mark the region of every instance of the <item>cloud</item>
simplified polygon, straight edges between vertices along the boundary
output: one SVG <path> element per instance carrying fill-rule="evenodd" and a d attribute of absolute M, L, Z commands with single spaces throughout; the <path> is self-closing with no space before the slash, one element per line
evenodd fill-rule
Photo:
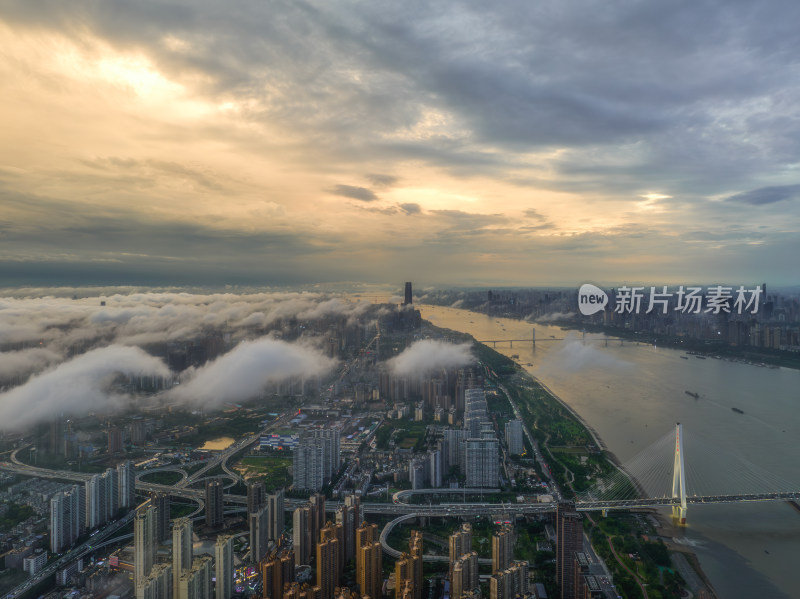
<path fill-rule="evenodd" d="M 387 364 L 394 374 L 401 376 L 408 376 L 421 375 L 440 369 L 456 368 L 469 365 L 475 361 L 471 352 L 473 347 L 470 343 L 454 344 L 433 340 L 422 340 L 414 343 L 397 356 L 389 360 Z"/>
<path fill-rule="evenodd" d="M 159 359 L 149 355 L 139 348 L 113 345 L 92 350 L 41 374 L 35 375 L 24 384 L 0 395 L 0 430 L 10 430 L 29 426 L 37 422 L 43 422 L 57 415 L 74 416 L 96 411 L 107 412 L 123 407 L 131 400 L 127 395 L 113 389 L 114 377 L 119 374 L 133 376 L 146 375 L 169 376 L 170 371 Z"/>
<path fill-rule="evenodd" d="M 4 352 L 0 352 L 0 381 L 16 378 L 22 378 L 23 380 L 32 373 L 38 372 L 51 365 L 60 362 L 63 358 L 61 354 L 55 352 L 45 348 L 32 348 L 18 351 Z"/>
<path fill-rule="evenodd" d="M 378 196 L 373 192 L 366 188 L 341 184 L 335 186 L 330 192 L 336 195 L 358 200 L 366 202 L 370 202 L 378 200 Z"/>
<path fill-rule="evenodd" d="M 775 186 L 765 187 L 733 195 L 726 198 L 725 201 L 732 202 L 737 202 L 757 206 L 770 204 L 783 201 L 794 200 L 800 197 L 800 185 L 788 185 L 784 186 Z"/>
<path fill-rule="evenodd" d="M 536 210 L 531 208 L 524 211 L 524 216 L 531 219 L 536 220 L 545 220 L 545 217 Z"/>
<path fill-rule="evenodd" d="M 228 353 L 188 374 L 189 379 L 169 392 L 170 396 L 191 404 L 199 404 L 209 407 L 217 407 L 229 402 L 242 402 L 254 399 L 263 393 L 268 384 L 287 380 L 294 377 L 304 378 L 318 376 L 328 372 L 335 366 L 336 361 L 323 355 L 319 350 L 302 345 L 269 338 L 243 342 Z"/>
<path fill-rule="evenodd" d="M 400 209 L 407 214 L 411 215 L 412 214 L 419 214 L 421 211 L 421 206 L 416 203 L 403 203 L 399 205 Z"/>
<path fill-rule="evenodd" d="M 390 175 L 382 174 L 369 174 L 365 176 L 374 186 L 379 187 L 390 187 L 394 185 L 398 181 L 398 177 Z"/>
<path fill-rule="evenodd" d="M 620 359 L 596 347 L 597 342 L 587 343 L 577 340 L 568 340 L 557 353 L 551 357 L 548 355 L 547 361 L 554 364 L 561 370 L 571 373 L 587 370 L 625 370 L 632 367 L 631 363 Z"/>
<path fill-rule="evenodd" d="M 564 313 L 560 312 L 551 312 L 538 317 L 533 317 L 533 314 L 526 317 L 526 320 L 543 323 L 548 322 L 559 320 L 564 320 L 576 318 L 577 314 L 573 312 L 568 312 Z"/>

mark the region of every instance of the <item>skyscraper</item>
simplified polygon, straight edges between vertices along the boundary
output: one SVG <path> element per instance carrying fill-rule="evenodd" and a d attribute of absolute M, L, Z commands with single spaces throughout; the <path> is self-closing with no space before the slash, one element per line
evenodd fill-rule
<path fill-rule="evenodd" d="M 319 491 L 323 485 L 323 448 L 312 439 L 307 437 L 303 437 L 293 453 L 293 489 Z"/>
<path fill-rule="evenodd" d="M 120 508 L 132 509 L 135 505 L 135 470 L 133 462 L 129 460 L 117 464 L 118 494 Z"/>
<path fill-rule="evenodd" d="M 490 599 L 513 599 L 519 596 L 523 597 L 527 595 L 528 576 L 528 562 L 522 561 L 515 561 L 510 563 L 508 567 L 493 574 L 490 580 Z"/>
<path fill-rule="evenodd" d="M 170 599 L 172 592 L 173 577 L 172 568 L 169 564 L 156 564 L 151 570 L 149 575 L 143 579 L 140 586 L 137 590 L 137 598 L 144 599 Z"/>
<path fill-rule="evenodd" d="M 338 571 L 336 576 L 337 584 L 343 573 L 345 559 L 344 538 L 344 527 L 339 523 L 335 523 L 328 521 L 324 527 L 320 531 L 320 542 L 336 539 L 337 543 L 338 555 L 337 561 L 338 565 Z"/>
<path fill-rule="evenodd" d="M 109 454 L 114 454 L 122 452 L 122 437 L 121 430 L 115 426 L 109 426 L 107 430 L 107 449 Z"/>
<path fill-rule="evenodd" d="M 325 496 L 317 493 L 310 496 L 309 501 L 309 505 L 311 509 L 311 524 L 312 552 L 313 550 L 313 545 L 320 540 L 320 530 L 324 527 L 326 522 L 325 501 Z"/>
<path fill-rule="evenodd" d="M 307 505 L 296 508 L 293 513 L 293 545 L 295 553 L 295 557 L 299 565 L 305 565 L 310 564 L 310 560 L 312 548 L 311 525 L 311 507 Z"/>
<path fill-rule="evenodd" d="M 472 551 L 472 528 L 470 523 L 463 523 L 460 529 L 451 534 L 449 538 L 449 559 L 451 568 L 458 559 L 463 555 Z"/>
<path fill-rule="evenodd" d="M 507 569 L 513 560 L 513 549 L 515 541 L 515 537 L 513 527 L 509 525 L 503 525 L 501 529 L 493 533 L 492 540 L 492 573 L 494 574 L 500 571 Z"/>
<path fill-rule="evenodd" d="M 366 595 L 373 599 L 379 599 L 382 594 L 383 575 L 382 570 L 382 548 L 379 540 L 379 533 L 375 524 L 369 524 L 365 523 L 357 529 L 356 538 L 357 545 L 356 552 L 356 571 L 358 584 L 362 596 Z"/>
<path fill-rule="evenodd" d="M 177 599 L 211 599 L 212 558 L 209 556 L 202 556 L 193 559 L 191 569 L 183 573 L 179 579 L 179 594 Z"/>
<path fill-rule="evenodd" d="M 406 585 L 410 585 L 412 595 L 413 593 L 413 584 L 412 580 L 413 574 L 413 564 L 408 554 L 404 552 L 400 556 L 395 563 L 395 599 L 404 599 L 404 592 Z"/>
<path fill-rule="evenodd" d="M 499 479 L 499 449 L 497 439 L 489 438 L 468 438 L 465 443 L 466 475 L 466 486 L 474 488 L 483 487 L 497 487 Z"/>
<path fill-rule="evenodd" d="M 284 489 L 281 489 L 267 496 L 267 504 L 269 516 L 268 531 L 268 538 L 277 543 L 285 529 L 285 516 Z"/>
<path fill-rule="evenodd" d="M 405 282 L 405 287 L 404 300 L 403 305 L 409 305 L 413 304 L 412 282 Z"/>
<path fill-rule="evenodd" d="M 414 599 L 422 599 L 423 581 L 423 536 L 420 531 L 412 530 L 409 542 L 409 552 L 412 570 L 413 594 Z"/>
<path fill-rule="evenodd" d="M 557 506 L 556 516 L 557 534 L 557 547 L 556 564 L 557 574 L 556 581 L 560 588 L 562 599 L 577 599 L 575 591 L 574 558 L 575 553 L 582 551 L 583 539 L 582 517 L 575 509 L 574 502 L 560 502 Z"/>
<path fill-rule="evenodd" d="M 251 557 L 251 561 L 258 563 L 268 551 L 268 509 L 265 504 L 258 511 L 248 514 L 249 533 Z"/>
<path fill-rule="evenodd" d="M 263 599 L 281 599 L 284 595 L 283 590 L 285 585 L 294 583 L 294 551 L 289 549 L 284 549 L 279 552 L 275 551 L 271 553 L 261 562 L 260 567 L 262 578 L 262 595 Z"/>
<path fill-rule="evenodd" d="M 155 562 L 157 546 L 157 509 L 148 500 L 138 508 L 134 518 L 134 577 L 137 599 L 141 599 L 140 595 L 143 591 L 144 580 L 148 577 Z"/>
<path fill-rule="evenodd" d="M 172 532 L 172 564 L 174 582 L 173 585 L 173 597 L 178 597 L 179 593 L 179 582 L 183 573 L 191 569 L 193 557 L 193 527 L 192 520 L 188 518 L 179 518 L 174 521 Z"/>
<path fill-rule="evenodd" d="M 151 493 L 151 503 L 158 509 L 157 530 L 157 538 L 158 542 L 165 542 L 170 536 L 170 523 L 171 501 L 169 493 Z"/>
<path fill-rule="evenodd" d="M 223 521 L 223 487 L 221 481 L 217 480 L 213 480 L 206 483 L 205 494 L 206 525 L 210 527 L 217 527 L 222 525 Z"/>
<path fill-rule="evenodd" d="M 506 422 L 505 427 L 505 435 L 506 445 L 509 453 L 513 455 L 521 455 L 524 451 L 522 422 L 517 419 Z"/>
<path fill-rule="evenodd" d="M 233 541 L 234 537 L 231 535 L 221 535 L 217 537 L 215 544 L 215 557 L 216 599 L 230 599 L 233 594 Z"/>
<path fill-rule="evenodd" d="M 476 552 L 472 551 L 463 555 L 457 559 L 453 566 L 451 578 L 451 599 L 462 599 L 465 593 L 472 591 L 479 586 L 478 559 Z"/>
<path fill-rule="evenodd" d="M 74 544 L 85 528 L 85 499 L 83 486 L 74 485 L 71 490 L 55 494 L 51 499 L 50 508 L 50 545 L 52 553 L 59 553 L 64 549 Z"/>
<path fill-rule="evenodd" d="M 317 584 L 322 590 L 322 599 L 332 599 L 334 590 L 338 584 L 340 568 L 339 556 L 340 552 L 338 539 L 329 537 L 319 542 L 316 547 L 316 556 Z"/>
<path fill-rule="evenodd" d="M 249 482 L 247 485 L 247 504 L 248 514 L 259 511 L 266 503 L 266 496 L 264 483 L 260 481 L 255 482 Z"/>
<path fill-rule="evenodd" d="M 96 528 L 108 522 L 114 515 L 118 508 L 118 494 L 117 473 L 115 469 L 110 468 L 101 474 L 95 474 L 85 483 L 86 495 L 86 526 L 90 529 Z"/>

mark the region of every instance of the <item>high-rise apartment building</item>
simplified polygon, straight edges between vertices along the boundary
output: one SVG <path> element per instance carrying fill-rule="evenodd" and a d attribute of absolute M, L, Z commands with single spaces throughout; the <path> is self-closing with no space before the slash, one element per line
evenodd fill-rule
<path fill-rule="evenodd" d="M 382 552 L 377 525 L 364 523 L 356 532 L 356 563 L 357 579 L 361 595 L 376 599 L 381 598 L 383 581 L 382 566 Z"/>
<path fill-rule="evenodd" d="M 514 528 L 510 525 L 503 525 L 500 530 L 494 532 L 492 538 L 492 574 L 507 569 L 513 560 L 513 549 L 515 542 Z"/>
<path fill-rule="evenodd" d="M 171 565 L 167 564 L 156 564 L 151 570 L 149 575 L 143 579 L 140 586 L 137 590 L 137 599 L 172 599 L 173 574 Z"/>
<path fill-rule="evenodd" d="M 215 544 L 215 570 L 216 586 L 215 599 L 230 599 L 233 594 L 233 581 L 234 577 L 233 560 L 233 543 L 234 537 L 231 535 L 221 535 L 217 537 Z"/>
<path fill-rule="evenodd" d="M 131 509 L 135 507 L 135 470 L 133 462 L 129 460 L 117 464 L 118 498 L 120 508 Z"/>
<path fill-rule="evenodd" d="M 311 563 L 312 542 L 311 529 L 312 511 L 310 506 L 307 505 L 296 508 L 293 513 L 293 545 L 295 553 L 295 557 L 299 565 L 306 565 Z"/>
<path fill-rule="evenodd" d="M 472 591 L 479 587 L 478 558 L 477 553 L 473 551 L 460 556 L 453 565 L 451 577 L 451 599 L 464 599 L 465 593 Z"/>
<path fill-rule="evenodd" d="M 177 599 L 211 599 L 212 571 L 212 558 L 209 556 L 203 556 L 193 559 L 191 569 L 185 572 L 180 576 L 179 583 L 179 594 Z"/>
<path fill-rule="evenodd" d="M 514 455 L 521 455 L 524 451 L 523 430 L 522 423 L 518 418 L 505 423 L 505 438 L 506 444 L 509 454 Z"/>
<path fill-rule="evenodd" d="M 85 492 L 84 487 L 76 485 L 67 491 L 58 493 L 51 498 L 50 509 L 50 547 L 52 553 L 59 553 L 64 549 L 72 546 L 85 529 Z"/>
<path fill-rule="evenodd" d="M 466 486 L 471 488 L 488 487 L 492 488 L 497 487 L 499 480 L 499 445 L 497 439 L 489 438 L 469 438 L 465 441 L 466 477 Z"/>
<path fill-rule="evenodd" d="M 179 518 L 174 521 L 172 531 L 172 567 L 174 579 L 173 588 L 173 597 L 178 597 L 179 593 L 179 581 L 184 572 L 188 571 L 192 568 L 193 554 L 193 524 L 191 519 L 187 518 Z"/>
<path fill-rule="evenodd" d="M 349 561 L 355 557 L 356 549 L 356 532 L 361 522 L 360 517 L 360 500 L 355 494 L 345 496 L 343 503 L 337 508 L 336 515 L 336 522 L 342 525 L 344 534 L 344 557 L 345 561 Z"/>
<path fill-rule="evenodd" d="M 337 581 L 341 578 L 345 564 L 344 533 L 344 527 L 339 523 L 335 523 L 328 521 L 324 527 L 320 531 L 320 542 L 331 540 L 337 540 L 338 556 L 338 566 Z"/>
<path fill-rule="evenodd" d="M 561 599 L 577 599 L 575 588 L 575 552 L 582 552 L 583 538 L 582 516 L 575 510 L 574 502 L 560 502 L 557 506 L 556 516 L 557 542 L 556 568 L 557 572 L 556 582 L 561 590 Z"/>
<path fill-rule="evenodd" d="M 528 587 L 528 562 L 522 561 L 515 561 L 510 563 L 508 567 L 493 574 L 490 580 L 490 599 L 513 599 L 526 596 Z"/>
<path fill-rule="evenodd" d="M 313 550 L 313 545 L 320 540 L 320 530 L 324 527 L 326 522 L 325 499 L 324 495 L 317 493 L 310 496 L 309 501 L 309 505 L 311 509 L 311 523 L 312 545 L 312 552 Z"/>
<path fill-rule="evenodd" d="M 116 454 L 122 452 L 122 432 L 117 426 L 109 426 L 107 430 L 107 450 L 109 454 Z"/>
<path fill-rule="evenodd" d="M 151 503 L 158 509 L 157 530 L 157 540 L 162 543 L 168 540 L 170 536 L 170 523 L 171 501 L 169 493 L 151 493 Z"/>
<path fill-rule="evenodd" d="M 269 541 L 268 532 L 269 515 L 267 506 L 265 505 L 256 512 L 248 514 L 249 534 L 251 557 L 251 561 L 257 563 L 267 554 Z"/>
<path fill-rule="evenodd" d="M 313 439 L 303 438 L 295 449 L 293 455 L 293 488 L 299 490 L 308 490 L 317 491 L 321 489 L 324 483 L 323 466 L 323 450 L 322 446 L 314 442 Z"/>
<path fill-rule="evenodd" d="M 157 508 L 148 501 L 139 507 L 134 517 L 134 577 L 137 599 L 141 599 L 145 579 L 149 576 L 155 562 L 157 547 Z"/>
<path fill-rule="evenodd" d="M 223 503 L 223 486 L 221 481 L 217 480 L 213 480 L 206 483 L 205 494 L 205 504 L 206 516 L 205 521 L 207 526 L 214 528 L 221 526 L 224 520 Z"/>
<path fill-rule="evenodd" d="M 285 529 L 285 513 L 284 490 L 280 489 L 274 493 L 267 495 L 267 505 L 269 517 L 268 526 L 268 538 L 277 544 Z"/>
<path fill-rule="evenodd" d="M 95 474 L 85 483 L 86 501 L 86 526 L 90 529 L 96 528 L 108 522 L 115 514 L 118 508 L 118 491 L 117 470 L 110 468 L 101 474 Z"/>
<path fill-rule="evenodd" d="M 247 485 L 247 508 L 248 514 L 256 512 L 266 505 L 266 495 L 264 483 L 260 481 L 255 482 L 249 482 Z"/>
<path fill-rule="evenodd" d="M 470 523 L 463 523 L 460 528 L 450 535 L 449 540 L 449 556 L 450 568 L 463 555 L 472 551 L 472 528 Z"/>
<path fill-rule="evenodd" d="M 294 569 L 295 563 L 293 550 L 284 549 L 280 551 L 273 551 L 261 562 L 260 567 L 262 578 L 262 595 L 263 599 L 281 599 L 284 595 L 284 590 L 285 585 L 292 585 L 295 579 L 294 574 Z"/>
<path fill-rule="evenodd" d="M 322 590 L 322 599 L 332 599 L 334 594 L 334 589 L 338 586 L 340 571 L 340 566 L 339 557 L 340 553 L 339 540 L 326 535 L 325 540 L 321 540 L 316 546 L 316 558 L 317 584 Z"/>

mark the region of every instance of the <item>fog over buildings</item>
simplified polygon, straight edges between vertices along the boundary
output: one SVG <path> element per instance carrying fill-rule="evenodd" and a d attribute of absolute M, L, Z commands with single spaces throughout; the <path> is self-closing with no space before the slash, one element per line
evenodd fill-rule
<path fill-rule="evenodd" d="M 76 299 L 65 297 L 3 298 L 0 302 L 0 428 L 9 429 L 27 426 L 58 414 L 66 416 L 131 407 L 147 400 L 137 397 L 126 382 L 143 378 L 160 381 L 154 386 L 158 400 L 182 403 L 201 408 L 213 408 L 254 399 L 269 385 L 297 377 L 314 377 L 330 373 L 338 361 L 324 350 L 329 332 L 358 323 L 368 331 L 370 322 L 386 312 L 386 307 L 314 293 L 204 294 L 151 292 Z"/>

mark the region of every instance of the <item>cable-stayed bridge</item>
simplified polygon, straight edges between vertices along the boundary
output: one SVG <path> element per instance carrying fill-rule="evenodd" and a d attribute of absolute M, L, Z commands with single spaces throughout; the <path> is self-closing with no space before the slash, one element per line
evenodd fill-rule
<path fill-rule="evenodd" d="M 726 450 L 722 450 L 699 435 L 685 435 L 681 424 L 677 424 L 675 429 L 617 468 L 616 472 L 595 482 L 591 487 L 576 498 L 576 508 L 582 510 L 628 509 L 645 507 L 672 506 L 674 517 L 685 523 L 688 504 L 734 503 L 747 502 L 800 500 L 800 480 L 786 480 L 753 464 L 742 455 Z"/>
<path fill-rule="evenodd" d="M 676 425 L 675 429 L 617 468 L 613 474 L 597 481 L 587 490 L 576 497 L 576 509 L 580 511 L 600 511 L 660 507 L 672 507 L 675 517 L 685 522 L 688 505 L 702 504 L 800 500 L 800 468 L 797 480 L 784 480 L 751 463 L 743 456 L 721 449 L 697 435 L 684 436 L 682 426 Z M 432 517 L 466 517 L 490 514 L 531 514 L 554 511 L 557 502 L 527 503 L 493 503 L 481 501 L 417 504 L 405 503 L 407 497 L 417 494 L 442 495 L 465 494 L 468 490 L 433 488 L 397 493 L 394 503 L 361 503 L 365 514 L 414 515 Z M 33 466 L 0 462 L 0 469 L 30 476 L 46 477 L 83 483 L 90 476 L 83 473 L 50 470 Z M 136 479 L 136 489 L 141 492 L 162 492 L 197 502 L 200 509 L 204 499 L 204 490 L 188 486 L 151 483 Z M 223 499 L 230 504 L 246 504 L 246 496 L 226 494 Z M 289 512 L 305 501 L 286 498 L 285 507 Z M 326 503 L 327 511 L 335 511 L 340 502 L 331 501 Z M 474 488 L 468 492 L 473 497 L 482 491 Z"/>

